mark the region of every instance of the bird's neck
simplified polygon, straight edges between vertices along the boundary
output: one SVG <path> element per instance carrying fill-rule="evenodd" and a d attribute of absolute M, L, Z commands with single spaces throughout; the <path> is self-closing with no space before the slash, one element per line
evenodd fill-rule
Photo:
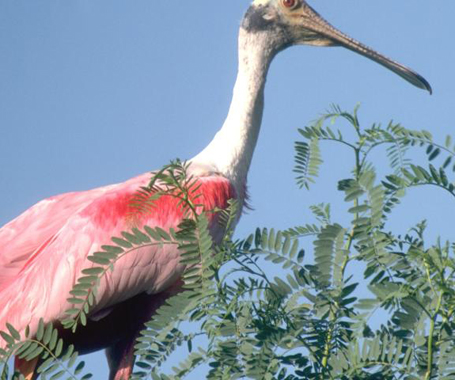
<path fill-rule="evenodd" d="M 228 115 L 221 129 L 207 147 L 190 161 L 224 175 L 229 179 L 240 189 L 244 186 L 254 150 L 256 145 L 263 115 L 264 95 L 264 88 L 268 69 L 275 53 L 269 48 L 266 33 L 250 33 L 241 28 L 239 36 L 239 68 Z"/>

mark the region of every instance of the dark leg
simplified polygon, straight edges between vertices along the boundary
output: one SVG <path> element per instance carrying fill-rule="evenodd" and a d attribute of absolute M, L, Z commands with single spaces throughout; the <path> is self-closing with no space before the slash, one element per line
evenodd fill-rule
<path fill-rule="evenodd" d="M 128 380 L 131 376 L 135 360 L 134 347 L 137 338 L 144 327 L 144 323 L 148 322 L 152 316 L 160 306 L 164 304 L 167 299 L 181 290 L 181 283 L 180 281 L 164 292 L 154 295 L 142 295 L 138 297 L 125 308 L 119 308 L 113 312 L 111 317 L 115 316 L 117 321 L 119 319 L 128 325 L 129 333 L 106 349 L 106 354 L 110 370 L 109 380 Z M 110 332 L 114 337 L 117 330 L 113 327 Z"/>
<path fill-rule="evenodd" d="M 125 340 L 121 341 L 110 347 L 106 351 L 106 355 L 109 366 L 110 371 L 109 380 L 127 380 L 130 378 L 134 364 L 135 359 L 134 350 L 135 339 L 131 340 Z"/>

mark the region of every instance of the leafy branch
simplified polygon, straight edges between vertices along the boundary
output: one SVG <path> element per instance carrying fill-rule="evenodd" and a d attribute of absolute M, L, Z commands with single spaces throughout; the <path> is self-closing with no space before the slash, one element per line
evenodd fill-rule
<path fill-rule="evenodd" d="M 56 379 L 65 375 L 70 379 L 79 379 L 84 380 L 92 378 L 92 374 L 88 373 L 80 377 L 85 365 L 83 361 L 77 363 L 78 359 L 78 354 L 74 349 L 73 345 L 66 346 L 63 339 L 59 338 L 58 330 L 51 324 L 46 325 L 40 319 L 36 333 L 32 338 L 29 327 L 22 338 L 20 334 L 10 323 L 6 325 L 8 332 L 0 331 L 0 334 L 7 344 L 6 349 L 0 349 L 0 355 L 2 362 L 0 377 L 2 379 L 7 379 L 10 373 L 8 365 L 9 359 L 14 355 L 18 359 L 24 361 L 37 361 L 38 364 L 36 372 L 43 378 L 48 377 L 52 379 Z M 22 375 L 14 374 L 19 379 L 24 378 Z"/>

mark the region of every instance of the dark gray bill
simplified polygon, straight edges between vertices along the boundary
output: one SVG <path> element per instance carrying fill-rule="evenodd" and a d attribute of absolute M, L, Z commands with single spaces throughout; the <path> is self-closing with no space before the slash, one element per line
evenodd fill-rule
<path fill-rule="evenodd" d="M 399 63 L 392 60 L 350 37 L 346 35 L 334 27 L 320 16 L 315 10 L 311 8 L 308 4 L 304 3 L 302 19 L 304 28 L 316 33 L 322 39 L 321 44 L 336 46 L 342 46 L 348 49 L 364 56 L 380 64 L 398 75 L 417 87 L 427 90 L 431 95 L 432 91 L 431 86 L 426 79 L 411 69 Z"/>

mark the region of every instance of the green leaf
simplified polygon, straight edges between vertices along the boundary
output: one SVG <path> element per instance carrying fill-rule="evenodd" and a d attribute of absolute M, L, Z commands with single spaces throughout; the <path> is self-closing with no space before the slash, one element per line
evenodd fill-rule
<path fill-rule="evenodd" d="M 161 237 L 158 232 L 148 226 L 144 226 L 144 229 L 147 234 L 154 240 L 157 241 L 161 241 Z"/>
<path fill-rule="evenodd" d="M 439 148 L 434 149 L 431 153 L 430 155 L 429 153 L 428 160 L 430 161 L 434 160 L 440 153 L 441 152 Z"/>
<path fill-rule="evenodd" d="M 133 247 L 133 245 L 130 241 L 116 237 L 112 237 L 111 239 L 114 243 L 123 248 L 124 248 L 128 249 Z"/>
<path fill-rule="evenodd" d="M 117 246 L 106 245 L 102 245 L 101 248 L 103 251 L 108 252 L 112 254 L 117 255 L 123 253 L 124 251 L 123 249 Z"/>
<path fill-rule="evenodd" d="M 128 232 L 123 231 L 121 234 L 129 243 L 131 243 L 135 245 L 139 245 L 142 243 L 141 239 L 134 234 L 132 234 Z"/>
<path fill-rule="evenodd" d="M 82 371 L 85 366 L 85 362 L 81 361 L 76 367 L 74 371 L 74 374 L 77 375 L 81 372 L 82 372 Z"/>
<path fill-rule="evenodd" d="M 349 212 L 354 214 L 361 213 L 368 211 L 370 208 L 370 206 L 366 205 L 362 205 L 354 207 L 353 207 L 348 210 Z"/>
<path fill-rule="evenodd" d="M 37 331 L 36 334 L 36 339 L 39 341 L 41 341 L 44 335 L 45 327 L 44 323 L 42 319 L 39 320 Z"/>
<path fill-rule="evenodd" d="M 335 250 L 340 248 L 344 234 L 344 230 L 340 225 L 337 224 L 333 225 L 329 225 L 322 229 L 314 243 L 315 248 L 314 249 L 315 261 L 317 270 L 317 274 L 315 273 L 322 287 L 330 286 L 332 279 L 332 271 L 334 263 L 333 261 Z"/>
<path fill-rule="evenodd" d="M 10 324 L 8 323 L 6 323 L 6 326 L 8 330 L 11 335 L 11 337 L 18 341 L 21 339 L 19 332 Z"/>
<path fill-rule="evenodd" d="M 82 274 L 92 276 L 92 275 L 96 276 L 104 272 L 104 268 L 98 267 L 91 267 L 93 268 L 89 268 L 82 270 Z"/>
<path fill-rule="evenodd" d="M 160 235 L 160 237 L 166 241 L 170 241 L 171 239 L 170 235 L 165 231 L 159 227 L 155 227 L 155 231 Z"/>
<path fill-rule="evenodd" d="M 103 258 L 95 256 L 88 256 L 88 260 L 96 264 L 103 265 L 109 265 L 111 260 Z"/>
<path fill-rule="evenodd" d="M 14 344 L 15 341 L 13 337 L 3 331 L 0 331 L 0 334 L 3 339 L 9 344 Z"/>
<path fill-rule="evenodd" d="M 43 337 L 42 342 L 44 345 L 48 345 L 51 339 L 53 331 L 53 327 L 51 323 L 49 323 L 46 327 Z"/>

